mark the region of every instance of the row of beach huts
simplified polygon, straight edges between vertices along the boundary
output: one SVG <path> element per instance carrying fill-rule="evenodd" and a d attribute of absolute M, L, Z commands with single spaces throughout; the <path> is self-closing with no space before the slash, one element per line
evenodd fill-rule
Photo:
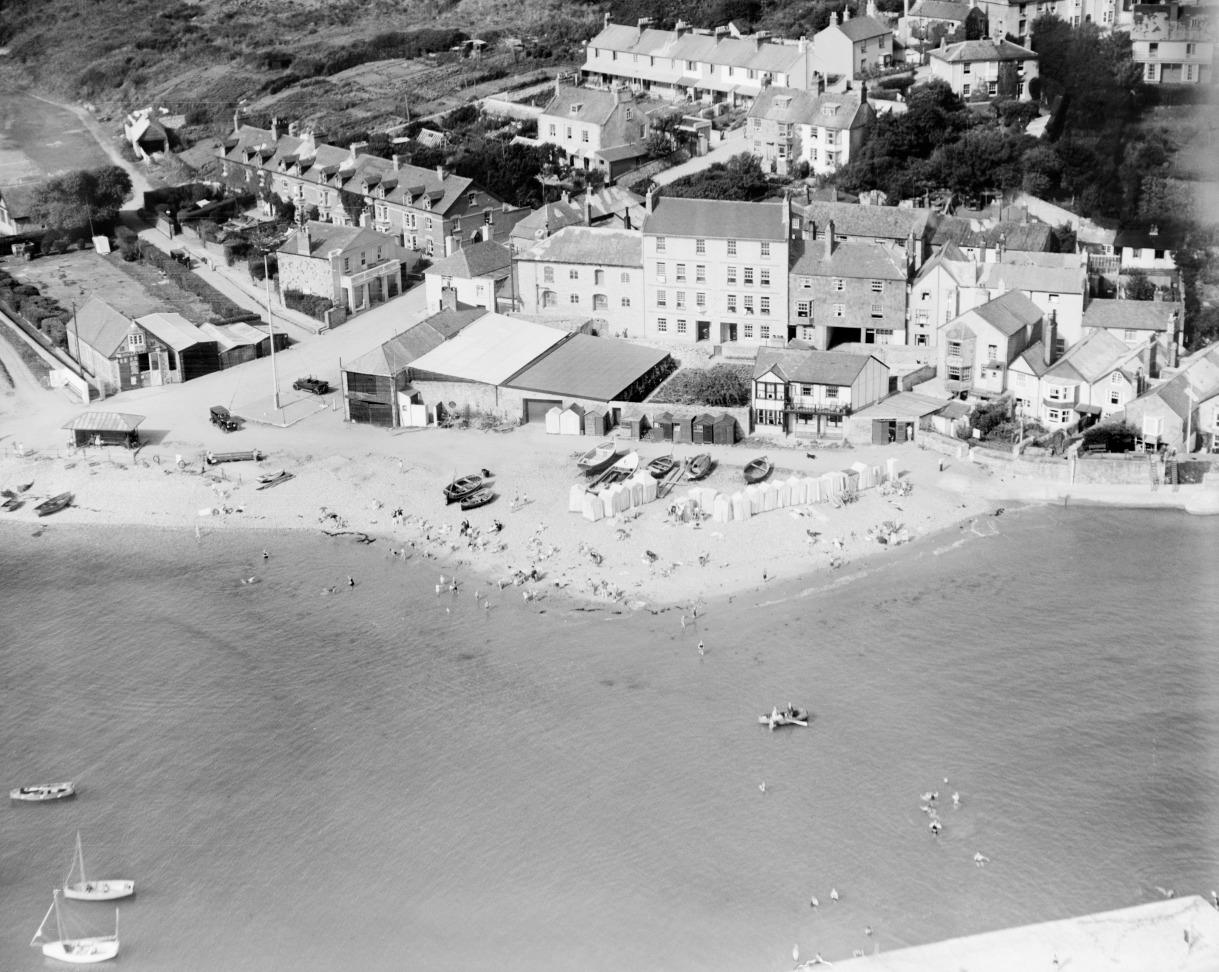
<path fill-rule="evenodd" d="M 740 437 L 740 427 L 736 418 L 729 413 L 692 415 L 675 415 L 666 411 L 653 417 L 643 414 L 623 417 L 621 425 L 628 438 L 643 439 L 652 428 L 657 430 L 659 439 L 680 443 L 705 444 L 735 444 Z M 547 434 L 606 436 L 615 425 L 614 412 L 597 408 L 586 409 L 575 402 L 565 408 L 553 407 L 546 413 L 545 426 Z"/>
<path fill-rule="evenodd" d="M 683 498 L 672 501 L 681 520 L 708 517 L 719 523 L 742 521 L 769 511 L 817 503 L 840 503 L 843 496 L 876 487 L 886 481 L 894 482 L 898 479 L 897 458 L 889 458 L 884 467 L 857 462 L 847 469 L 830 471 L 818 476 L 793 475 L 787 478 L 749 485 L 729 494 L 708 486 L 690 488 Z M 628 479 L 595 493 L 578 484 L 572 486 L 569 497 L 569 512 L 578 513 L 591 522 L 615 516 L 658 499 L 657 481 L 643 469 Z"/>

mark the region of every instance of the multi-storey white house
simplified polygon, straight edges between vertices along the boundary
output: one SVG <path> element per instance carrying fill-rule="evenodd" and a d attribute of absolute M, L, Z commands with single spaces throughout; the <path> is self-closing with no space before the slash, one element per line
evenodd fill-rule
<path fill-rule="evenodd" d="M 637 101 L 635 93 L 627 86 L 606 90 L 577 87 L 563 87 L 557 80 L 555 93 L 538 120 L 538 140 L 558 147 L 569 164 L 587 171 L 600 171 L 610 180 L 634 167 L 648 155 L 647 142 L 650 124 L 647 112 L 653 106 L 645 101 Z"/>
<path fill-rule="evenodd" d="M 846 164 L 862 145 L 867 123 L 875 115 L 862 92 L 851 91 L 814 93 L 774 87 L 766 89 L 756 98 L 747 115 L 746 143 L 752 153 L 759 157 L 765 170 L 783 175 L 790 174 L 800 162 L 806 162 L 814 174 L 827 174 Z"/>
<path fill-rule="evenodd" d="M 874 1 L 869 0 L 867 15 L 851 18 L 849 6 L 844 13 L 836 14 L 836 20 L 813 37 L 816 69 L 827 76 L 838 76 L 855 79 L 863 78 L 875 71 L 891 66 L 893 54 L 893 34 L 888 25 L 877 17 Z"/>
<path fill-rule="evenodd" d="M 808 162 L 813 175 L 827 175 L 850 162 L 864 145 L 868 123 L 875 118 L 875 112 L 867 101 L 865 88 L 861 87 L 859 91 L 825 92 L 819 95 L 813 105 L 810 117 L 798 123 L 801 150 L 799 159 Z"/>
<path fill-rule="evenodd" d="M 1013 395 L 1017 411 L 1027 417 L 1037 419 L 1052 429 L 1068 426 L 1089 417 L 1105 418 L 1118 414 L 1143 391 L 1146 383 L 1148 349 L 1132 349 L 1105 331 L 1089 335 L 1058 358 L 1043 340 L 1039 340 L 1023 352 L 1009 367 L 1008 389 Z"/>
<path fill-rule="evenodd" d="M 637 231 L 570 226 L 518 252 L 515 262 L 520 309 L 523 313 L 535 316 L 558 318 L 584 317 L 594 321 L 600 333 L 639 338 L 644 332 L 644 287 L 642 234 Z"/>
<path fill-rule="evenodd" d="M 928 52 L 932 77 L 946 82 L 957 95 L 966 100 L 998 99 L 1015 99 L 1026 101 L 1032 98 L 1030 83 L 1038 77 L 1038 56 L 1033 50 L 1002 40 L 974 40 L 948 44 Z"/>
<path fill-rule="evenodd" d="M 772 349 L 761 348 L 755 361 L 753 403 L 754 423 L 760 432 L 768 429 L 820 437 L 840 438 L 845 434 L 846 420 L 851 414 L 880 400 L 888 393 L 889 368 L 873 355 L 833 351 Z"/>
<path fill-rule="evenodd" d="M 453 300 L 468 307 L 481 307 L 491 312 L 496 312 L 513 307 L 511 252 L 509 246 L 493 241 L 486 241 L 468 245 L 433 263 L 424 273 L 425 298 L 428 311 L 437 312 L 445 305 L 446 294 L 451 292 Z"/>
<path fill-rule="evenodd" d="M 608 14 L 604 29 L 588 42 L 582 73 L 587 82 L 608 85 L 619 83 L 666 98 L 690 98 L 703 101 L 739 103 L 751 100 L 768 84 L 807 90 L 815 84 L 811 45 L 803 38 L 794 41 L 772 37 L 764 32 L 743 36 L 731 26 L 713 30 L 695 29 L 680 21 L 673 31 L 652 29 L 643 21 L 636 27 L 608 23 Z"/>
<path fill-rule="evenodd" d="M 348 313 L 355 313 L 398 296 L 402 291 L 406 254 L 398 237 L 359 227 L 343 226 L 315 221 L 308 221 L 298 227 L 277 252 L 278 284 L 281 294 L 292 291 L 326 298 Z"/>
<path fill-rule="evenodd" d="M 1132 61 L 1142 66 L 1144 82 L 1148 84 L 1210 84 L 1213 78 L 1212 69 L 1214 42 L 1207 18 L 1193 15 L 1195 9 L 1174 4 L 1160 6 L 1138 5 L 1134 8 L 1133 22 L 1130 28 Z"/>
<path fill-rule="evenodd" d="M 1085 23 L 1093 23 L 1103 28 L 1111 28 L 1116 24 L 1124 7 L 1128 10 L 1128 0 L 1041 0 L 973 0 L 987 17 L 991 37 L 998 39 L 1010 35 L 1019 39 L 1022 44 L 1030 43 L 1032 23 L 1041 15 L 1054 15 L 1076 28 Z"/>
<path fill-rule="evenodd" d="M 1148 368 L 1148 376 L 1158 378 L 1160 367 L 1176 367 L 1180 350 L 1185 306 L 1179 301 L 1108 299 L 1093 298 L 1088 304 L 1083 315 L 1084 333 L 1107 331 L 1134 350 L 1154 345 L 1156 350 Z"/>
<path fill-rule="evenodd" d="M 643 249 L 645 300 L 645 338 L 693 344 L 784 344 L 787 339 L 789 202 L 746 202 L 665 197 L 656 200 L 643 228 Z"/>
<path fill-rule="evenodd" d="M 938 371 L 949 394 L 973 397 L 987 397 L 1000 395 L 1007 390 L 1008 366 L 1041 334 L 1043 315 L 1039 308 L 1023 294 L 1013 291 L 1001 295 L 956 317 L 941 328 L 937 351 Z"/>

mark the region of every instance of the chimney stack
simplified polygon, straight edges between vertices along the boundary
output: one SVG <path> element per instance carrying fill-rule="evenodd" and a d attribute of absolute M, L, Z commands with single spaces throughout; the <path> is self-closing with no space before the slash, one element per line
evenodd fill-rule
<path fill-rule="evenodd" d="M 604 15 L 603 20 L 603 29 L 607 29 L 610 24 L 611 19 L 609 11 L 607 10 Z"/>
<path fill-rule="evenodd" d="M 444 238 L 444 256 L 447 257 L 452 255 L 456 251 L 455 238 L 451 235 L 449 235 Z"/>
<path fill-rule="evenodd" d="M 301 255 L 309 256 L 311 250 L 311 237 L 309 227 L 307 222 L 303 222 L 298 233 L 297 246 L 297 252 Z"/>
<path fill-rule="evenodd" d="M 291 137 L 296 137 L 300 134 L 299 127 L 299 121 L 292 121 L 288 123 L 287 134 Z"/>
<path fill-rule="evenodd" d="M 396 153 L 392 155 L 392 163 L 394 171 L 396 172 L 400 171 L 402 160 L 402 156 Z"/>
<path fill-rule="evenodd" d="M 273 144 L 278 142 L 280 136 L 279 129 L 279 122 L 277 117 L 273 116 L 271 121 L 270 130 L 270 139 Z"/>
<path fill-rule="evenodd" d="M 851 18 L 851 10 L 848 4 L 844 8 L 842 16 L 843 22 L 849 22 Z"/>
<path fill-rule="evenodd" d="M 234 112 L 233 119 L 233 131 L 235 135 L 240 131 L 240 120 L 241 109 L 237 108 Z"/>
<path fill-rule="evenodd" d="M 832 256 L 835 243 L 835 229 L 833 219 L 826 222 L 825 243 L 825 257 L 827 260 Z"/>
<path fill-rule="evenodd" d="M 650 214 L 654 211 L 655 200 L 655 196 L 653 188 L 649 187 L 645 195 L 645 206 L 646 212 Z"/>
<path fill-rule="evenodd" d="M 455 287 L 450 286 L 442 287 L 441 294 L 440 309 L 445 310 L 456 311 L 457 307 L 457 292 Z"/>
<path fill-rule="evenodd" d="M 437 165 L 435 170 L 437 176 L 442 182 L 447 177 L 448 173 L 445 166 L 443 164 Z"/>
<path fill-rule="evenodd" d="M 875 0 L 867 0 L 865 11 L 866 16 L 876 18 L 877 16 L 877 8 Z"/>
<path fill-rule="evenodd" d="M 586 190 L 583 199 L 583 220 L 585 226 L 591 226 L 592 198 L 592 191 L 590 186 L 586 186 Z"/>
<path fill-rule="evenodd" d="M 1056 311 L 1051 309 L 1049 319 L 1044 319 L 1043 334 L 1043 364 L 1047 367 L 1053 364 L 1055 351 L 1057 330 Z"/>

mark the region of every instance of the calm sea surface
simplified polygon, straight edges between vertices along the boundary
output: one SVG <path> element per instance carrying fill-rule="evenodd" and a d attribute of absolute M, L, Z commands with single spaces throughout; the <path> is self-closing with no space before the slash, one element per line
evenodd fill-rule
<path fill-rule="evenodd" d="M 139 895 L 121 907 L 124 970 L 294 970 L 789 969 L 792 943 L 829 958 L 1153 900 L 1156 885 L 1202 894 L 1219 885 L 1219 597 L 1219 519 L 1146 512 L 1054 509 L 1013 512 L 902 550 L 869 569 L 711 603 L 684 633 L 674 612 L 625 616 L 571 611 L 554 599 L 524 605 L 519 589 L 493 590 L 485 610 L 471 576 L 458 597 L 434 594 L 439 567 L 391 558 L 384 542 L 364 546 L 312 535 L 78 529 L 65 522 L 0 529 L 0 785 L 75 778 L 81 794 L 65 804 L 4 807 L 0 835 L 0 970 L 43 968 L 28 941 L 68 867 L 78 827 L 93 875 L 134 878 Z M 755 716 L 789 700 L 813 708 L 812 728 L 768 733 Z M 76 903 L 69 917 L 75 930 L 105 931 L 114 920 L 107 906 Z M 944 834 L 931 836 L 919 794 L 938 788 Z"/>

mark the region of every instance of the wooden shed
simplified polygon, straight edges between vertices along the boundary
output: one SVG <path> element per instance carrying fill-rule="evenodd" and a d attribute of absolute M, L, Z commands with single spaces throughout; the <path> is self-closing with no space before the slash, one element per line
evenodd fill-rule
<path fill-rule="evenodd" d="M 674 418 L 671 413 L 666 411 L 657 416 L 655 422 L 655 426 L 660 432 L 661 438 L 667 441 L 672 441 L 674 434 L 673 426 Z"/>
<path fill-rule="evenodd" d="M 630 438 L 638 440 L 642 439 L 648 432 L 653 425 L 646 414 L 641 413 L 636 415 L 630 416 L 625 418 L 624 423 L 628 429 Z"/>
<path fill-rule="evenodd" d="M 592 408 L 584 415 L 584 431 L 586 435 L 601 437 L 608 434 L 612 427 L 612 420 L 608 411 L 602 409 Z"/>
<path fill-rule="evenodd" d="M 723 413 L 714 420 L 714 444 L 735 444 L 738 438 L 738 424 L 735 418 L 728 413 Z"/>
<path fill-rule="evenodd" d="M 134 449 L 139 443 L 137 429 L 144 420 L 144 416 L 127 413 L 103 412 L 87 412 L 77 416 L 63 427 L 73 433 L 74 444 L 79 447 L 88 445 L 103 446 L 123 446 Z"/>
<path fill-rule="evenodd" d="M 672 441 L 682 443 L 689 443 L 694 441 L 693 436 L 693 424 L 694 420 L 692 416 L 678 416 L 673 418 L 672 423 Z"/>
<path fill-rule="evenodd" d="M 707 412 L 695 418 L 693 425 L 693 436 L 692 441 L 703 444 L 711 444 L 715 442 L 714 429 L 716 417 Z"/>
<path fill-rule="evenodd" d="M 584 408 L 578 404 L 573 403 L 561 412 L 559 419 L 559 433 L 565 435 L 582 435 L 584 430 Z"/>

